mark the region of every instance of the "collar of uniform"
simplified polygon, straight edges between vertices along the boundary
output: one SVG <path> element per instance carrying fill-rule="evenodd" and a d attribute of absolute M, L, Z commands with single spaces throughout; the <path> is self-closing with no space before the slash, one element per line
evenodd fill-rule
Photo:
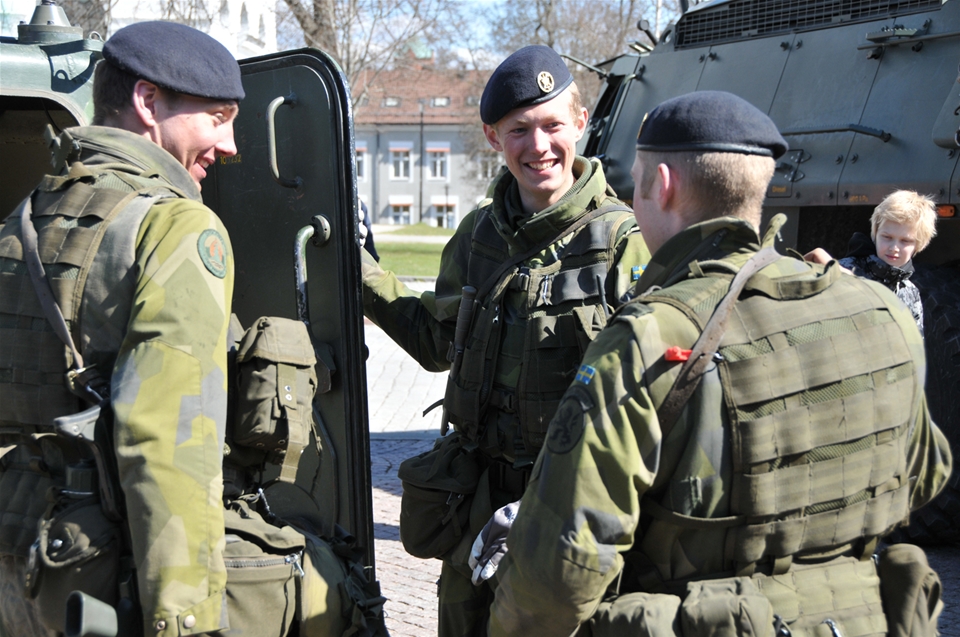
<path fill-rule="evenodd" d="M 746 221 L 733 217 L 721 217 L 692 225 L 668 240 L 653 256 L 637 284 L 637 294 L 641 293 L 654 286 L 665 287 L 685 278 L 689 272 L 689 264 L 694 261 L 717 260 L 739 252 L 750 253 L 760 249 L 759 237 L 756 230 Z"/>
<path fill-rule="evenodd" d="M 140 170 L 142 176 L 156 176 L 191 199 L 198 201 L 202 200 L 199 187 L 184 167 L 170 154 L 160 146 L 146 138 L 119 128 L 100 126 L 87 126 L 67 129 L 66 133 L 81 145 L 80 159 L 86 166 L 94 166 L 98 164 L 122 162 L 133 166 Z"/>
<path fill-rule="evenodd" d="M 525 250 L 531 245 L 553 236 L 559 236 L 563 230 L 592 208 L 591 201 L 606 193 L 606 181 L 599 161 L 578 156 L 574 160 L 573 171 L 576 181 L 557 203 L 533 215 L 517 214 L 520 204 L 516 181 L 510 173 L 505 174 L 496 185 L 493 195 L 492 219 L 498 232 L 509 246 L 511 254 Z"/>

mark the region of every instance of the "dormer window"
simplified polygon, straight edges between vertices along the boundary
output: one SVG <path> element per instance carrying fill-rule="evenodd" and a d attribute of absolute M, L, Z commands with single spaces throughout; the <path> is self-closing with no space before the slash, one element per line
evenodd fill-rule
<path fill-rule="evenodd" d="M 446 107 L 450 106 L 450 101 L 451 103 L 450 97 L 433 97 L 431 103 L 433 107 Z"/>
<path fill-rule="evenodd" d="M 384 98 L 383 103 L 384 107 L 399 107 L 401 103 L 401 98 L 394 96 L 389 96 Z"/>

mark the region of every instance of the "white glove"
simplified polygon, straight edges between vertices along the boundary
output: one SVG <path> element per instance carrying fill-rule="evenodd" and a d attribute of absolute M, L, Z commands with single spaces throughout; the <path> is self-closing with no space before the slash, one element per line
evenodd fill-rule
<path fill-rule="evenodd" d="M 359 244 L 362 248 L 365 244 L 368 232 L 367 228 L 364 222 L 365 216 L 364 210 L 362 205 L 358 205 L 358 222 Z"/>
<path fill-rule="evenodd" d="M 520 504 L 519 500 L 501 508 L 496 511 L 477 537 L 472 547 L 468 563 L 473 570 L 472 581 L 474 585 L 479 586 L 482 582 L 491 578 L 497 571 L 499 564 L 508 551 L 506 543 L 507 536 L 516 517 Z"/>

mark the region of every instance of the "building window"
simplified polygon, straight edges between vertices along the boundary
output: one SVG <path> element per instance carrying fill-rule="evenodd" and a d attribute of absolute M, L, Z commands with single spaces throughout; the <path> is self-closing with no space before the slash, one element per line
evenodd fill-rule
<path fill-rule="evenodd" d="M 383 103 L 384 107 L 399 107 L 401 103 L 401 97 L 389 96 L 384 98 Z"/>
<path fill-rule="evenodd" d="M 476 96 L 467 96 L 466 99 L 466 104 L 469 106 L 475 106 L 479 105 L 480 101 L 480 98 Z"/>
<path fill-rule="evenodd" d="M 410 225 L 410 214 L 411 206 L 404 204 L 395 204 L 391 206 L 391 213 L 392 223 L 395 225 Z"/>
<path fill-rule="evenodd" d="M 401 180 L 409 180 L 410 176 L 410 150 L 406 149 L 395 149 L 391 151 L 391 178 Z"/>
<path fill-rule="evenodd" d="M 501 162 L 498 154 L 491 153 L 487 153 L 480 157 L 478 164 L 478 179 L 485 181 L 489 181 L 496 177 L 501 167 Z"/>
<path fill-rule="evenodd" d="M 450 101 L 451 103 L 450 97 L 434 97 L 431 102 L 432 106 L 437 107 L 446 107 L 450 106 Z"/>
<path fill-rule="evenodd" d="M 428 151 L 429 178 L 434 179 L 447 179 L 447 172 L 449 153 L 448 151 Z"/>
<path fill-rule="evenodd" d="M 358 147 L 356 151 L 356 174 L 358 180 L 364 180 L 366 177 L 366 147 L 362 148 Z"/>
<path fill-rule="evenodd" d="M 449 174 L 450 142 L 427 141 L 424 149 L 426 156 L 427 178 L 436 180 L 449 178 Z"/>
<path fill-rule="evenodd" d="M 437 204 L 435 208 L 437 223 L 438 227 L 443 227 L 452 228 L 456 227 L 456 206 L 451 204 Z"/>

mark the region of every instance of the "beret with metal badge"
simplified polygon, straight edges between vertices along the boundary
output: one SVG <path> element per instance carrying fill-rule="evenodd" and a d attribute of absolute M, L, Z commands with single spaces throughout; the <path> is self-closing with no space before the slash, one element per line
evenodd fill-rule
<path fill-rule="evenodd" d="M 148 21 L 131 24 L 117 31 L 104 45 L 103 56 L 107 62 L 124 71 L 169 90 L 209 99 L 240 101 L 245 96 L 238 63 L 225 47 L 209 35 L 183 24 L 160 21 Z"/>
<path fill-rule="evenodd" d="M 681 151 L 724 152 L 771 157 L 777 159 L 790 148 L 772 120 L 764 113 L 742 98 L 724 91 L 698 91 L 667 100 L 646 115 L 638 133 L 637 150 L 662 152 Z"/>
<path fill-rule="evenodd" d="M 572 83 L 573 78 L 561 57 L 550 47 L 543 45 L 532 45 L 520 49 L 511 55 L 498 66 L 488 81 L 481 97 L 480 112 L 483 123 L 493 125 L 515 108 L 539 104 L 551 100 L 567 88 Z"/>

